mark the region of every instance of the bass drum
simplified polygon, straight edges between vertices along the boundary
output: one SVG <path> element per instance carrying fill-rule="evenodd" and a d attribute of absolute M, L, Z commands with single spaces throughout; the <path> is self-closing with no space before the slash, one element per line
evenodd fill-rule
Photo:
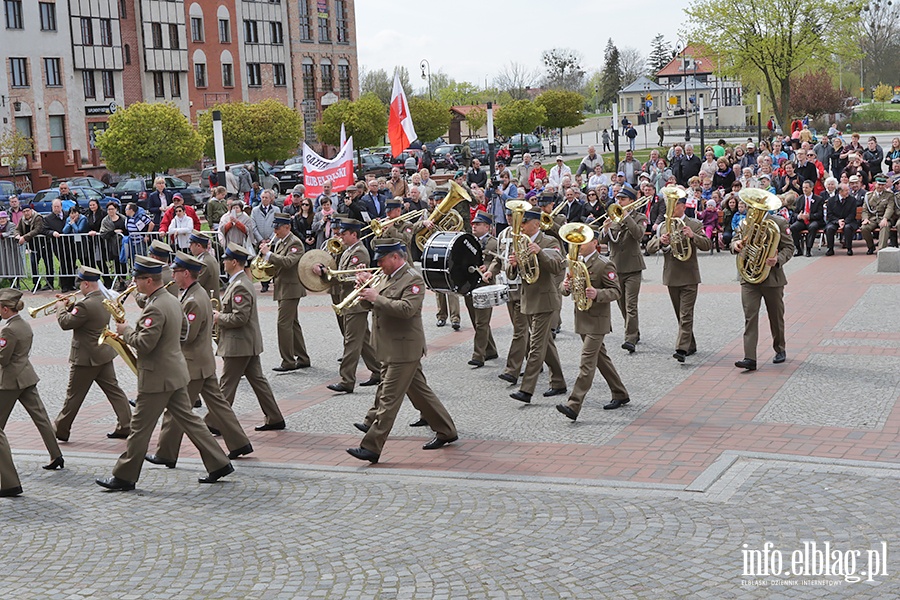
<path fill-rule="evenodd" d="M 422 259 L 422 274 L 427 286 L 431 291 L 461 294 L 465 295 L 482 283 L 481 276 L 478 267 L 483 264 L 483 256 L 481 246 L 477 239 L 471 234 L 463 232 L 439 232 L 431 236 L 424 249 Z"/>

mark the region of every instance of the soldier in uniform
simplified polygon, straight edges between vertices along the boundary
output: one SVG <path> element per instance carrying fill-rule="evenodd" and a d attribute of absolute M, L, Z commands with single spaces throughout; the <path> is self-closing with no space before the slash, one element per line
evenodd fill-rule
<path fill-rule="evenodd" d="M 600 242 L 608 245 L 612 262 L 616 265 L 622 293 L 618 300 L 620 310 L 625 322 L 625 340 L 621 347 L 633 354 L 640 337 L 638 310 L 638 300 L 640 291 L 642 272 L 646 267 L 643 258 L 640 244 L 646 229 L 646 214 L 629 212 L 627 207 L 635 201 L 636 195 L 632 189 L 626 187 L 617 192 L 616 200 L 626 212 L 621 224 L 605 218 L 600 234 Z"/>
<path fill-rule="evenodd" d="M 356 383 L 356 373 L 360 355 L 371 372 L 370 378 L 359 385 L 364 386 L 371 386 L 379 384 L 381 365 L 370 343 L 370 332 L 368 324 L 368 309 L 360 303 L 342 311 L 340 316 L 343 320 L 344 350 L 340 369 L 341 383 L 328 384 L 327 388 L 336 392 L 352 393 Z M 363 226 L 363 222 L 345 218 L 340 221 L 338 233 L 345 247 L 338 265 L 338 270 L 366 269 L 369 263 L 369 253 L 359 239 L 360 230 Z M 345 298 L 355 289 L 355 282 L 334 281 L 332 285 L 341 288 L 340 301 Z M 312 267 L 317 275 L 321 276 L 325 274 L 321 265 L 317 265 Z"/>
<path fill-rule="evenodd" d="M 469 316 L 475 330 L 473 354 L 468 364 L 476 368 L 483 367 L 485 360 L 490 360 L 498 357 L 498 352 L 492 333 L 490 325 L 492 314 L 492 307 L 479 309 L 474 307 L 471 295 L 465 295 L 465 301 Z M 483 273 L 487 270 L 498 250 L 497 240 L 490 234 L 493 226 L 493 217 L 487 212 L 479 211 L 472 222 L 473 233 L 478 239 L 483 252 L 483 265 L 479 268 Z"/>
<path fill-rule="evenodd" d="M 139 255 L 135 260 L 133 279 L 139 292 L 146 296 L 146 302 L 135 329 L 126 323 L 116 323 L 117 334 L 136 351 L 138 374 L 138 395 L 126 451 L 120 457 L 110 477 L 96 480 L 97 485 L 115 491 L 129 491 L 134 489 L 140 473 L 152 433 L 163 412 L 167 411 L 198 449 L 209 475 L 197 479 L 201 483 L 213 483 L 234 471 L 233 466 L 198 416 L 193 413 L 187 390 L 190 377 L 180 345 L 185 318 L 178 301 L 163 290 L 162 272 L 166 265 L 160 261 Z"/>
<path fill-rule="evenodd" d="M 873 234 L 874 229 L 879 229 L 877 250 L 887 247 L 889 239 L 889 229 L 894 218 L 895 204 L 894 192 L 886 188 L 887 177 L 882 174 L 875 177 L 875 189 L 867 194 L 863 203 L 862 220 L 860 231 L 868 247 L 867 254 L 871 255 L 877 252 Z"/>
<path fill-rule="evenodd" d="M 173 285 L 168 285 L 173 281 L 172 271 L 170 266 L 172 255 L 174 251 L 169 244 L 157 239 L 152 241 L 148 248 L 149 251 L 148 256 L 164 263 L 167 265 L 162 272 L 162 280 L 163 286 L 169 286 L 165 289 L 174 297 L 178 298 L 178 292 Z"/>
<path fill-rule="evenodd" d="M 765 301 L 773 342 L 773 346 L 776 353 L 772 363 L 778 364 L 786 361 L 784 313 L 784 286 L 788 283 L 782 266 L 792 258 L 794 248 L 787 223 L 784 219 L 768 213 L 764 219 L 772 220 L 778 227 L 781 233 L 776 255 L 765 262 L 771 267 L 767 278 L 756 285 L 741 279 L 741 297 L 745 321 L 745 328 L 743 336 L 744 358 L 734 363 L 736 367 L 750 371 L 755 371 L 757 367 L 757 351 L 759 312 L 761 300 Z M 731 245 L 733 253 L 740 253 L 744 243 L 743 238 L 735 237 Z"/>
<path fill-rule="evenodd" d="M 189 239 L 189 249 L 192 255 L 203 263 L 204 267 L 200 272 L 197 281 L 202 288 L 209 294 L 218 301 L 221 301 L 221 291 L 220 268 L 219 264 L 214 255 L 209 250 L 210 238 L 195 230 L 192 233 Z"/>
<path fill-rule="evenodd" d="M 397 239 L 402 241 L 405 246 L 409 247 L 413 240 L 413 226 L 405 221 L 399 221 L 392 224 L 383 230 L 379 238 Z M 386 202 L 386 218 L 390 220 L 401 216 L 403 207 L 403 198 L 396 197 Z"/>
<path fill-rule="evenodd" d="M 42 467 L 46 470 L 64 469 L 64 459 L 54 434 L 53 428 L 36 387 L 39 379 L 30 362 L 29 356 L 33 340 L 33 332 L 29 324 L 19 316 L 19 311 L 24 308 L 21 291 L 12 288 L 0 289 L 0 318 L 6 322 L 0 333 L 0 430 L 5 430 L 8 420 L 17 400 L 28 413 L 37 428 L 50 455 L 51 462 Z"/>
<path fill-rule="evenodd" d="M 421 318 L 421 311 L 425 288 L 424 279 L 407 263 L 406 248 L 399 240 L 380 239 L 375 242 L 375 259 L 386 275 L 386 281 L 376 289 L 368 287 L 360 292 L 361 299 L 368 303 L 373 313 L 373 343 L 376 353 L 382 361 L 381 380 L 381 397 L 375 419 L 357 448 L 348 448 L 347 452 L 356 458 L 374 463 L 378 462 L 385 442 L 392 428 L 404 396 L 408 395 L 411 401 L 435 432 L 435 436 L 422 447 L 427 450 L 438 449 L 459 439 L 452 419 L 443 405 L 428 385 L 422 370 L 421 359 L 427 350 Z M 360 273 L 359 279 L 365 281 L 372 277 L 371 273 Z"/>
<path fill-rule="evenodd" d="M 252 453 L 253 448 L 232 409 L 222 394 L 216 375 L 216 366 L 212 346 L 212 333 L 213 309 L 207 290 L 199 283 L 198 276 L 206 267 L 203 261 L 178 251 L 173 262 L 173 274 L 177 286 L 182 290 L 180 300 L 182 308 L 188 322 L 188 333 L 181 343 L 190 378 L 187 389 L 192 406 L 201 393 L 217 430 L 222 436 L 229 451 L 228 458 L 233 459 Z M 163 420 L 156 453 L 146 455 L 144 459 L 151 463 L 164 465 L 169 468 L 175 467 L 184 433 L 170 412 L 166 411 Z"/>
<path fill-rule="evenodd" d="M 117 352 L 106 344 L 98 345 L 97 341 L 101 333 L 109 325 L 110 313 L 102 306 L 104 297 L 98 286 L 102 273 L 98 270 L 83 266 L 78 269 L 76 279 L 84 298 L 75 302 L 68 311 L 66 299 L 60 299 L 55 306 L 58 325 L 64 330 L 71 330 L 73 335 L 69 360 L 71 366 L 65 402 L 55 421 L 55 434 L 57 439 L 64 442 L 69 440 L 72 425 L 94 380 L 104 393 L 116 414 L 118 427 L 112 432 L 106 434 L 108 438 L 126 439 L 130 432 L 131 412 L 127 397 L 118 383 L 113 362 Z"/>
<path fill-rule="evenodd" d="M 561 240 L 558 233 L 561 226 L 566 224 L 567 220 L 565 215 L 560 212 L 552 217 L 552 223 L 548 229 L 542 229 L 546 235 L 551 236 L 560 241 L 560 247 L 564 252 L 566 248 L 565 242 Z M 555 204 L 558 198 L 556 194 L 551 192 L 539 195 L 538 202 L 541 212 L 548 215 L 552 214 L 555 208 Z M 551 325 L 551 332 L 554 339 L 561 329 L 561 302 L 560 308 L 554 315 Z M 554 285 L 558 287 L 561 285 L 565 276 L 565 271 L 561 271 L 554 279 Z"/>
<path fill-rule="evenodd" d="M 579 246 L 579 260 L 586 264 L 591 284 L 585 291 L 585 296 L 593 301 L 587 312 L 574 308 L 575 332 L 582 337 L 583 343 L 579 373 L 567 403 L 556 405 L 557 410 L 573 421 L 577 420 L 586 395 L 591 388 L 596 370 L 600 371 L 611 390 L 612 400 L 603 407 L 607 410 L 616 409 L 630 401 L 628 392 L 606 351 L 603 337 L 611 331 L 610 304 L 618 299 L 620 292 L 615 265 L 597 252 L 597 237 Z M 568 296 L 571 292 L 571 279 L 568 273 L 561 285 L 562 294 Z"/>
<path fill-rule="evenodd" d="M 663 282 L 668 288 L 670 297 L 678 322 L 678 332 L 675 352 L 672 356 L 681 363 L 685 363 L 685 357 L 696 353 L 696 341 L 693 334 L 694 308 L 697 298 L 698 286 L 701 281 L 698 259 L 699 251 L 709 250 L 713 244 L 704 232 L 703 225 L 699 220 L 685 216 L 686 196 L 676 201 L 672 214 L 673 218 L 684 218 L 684 225 L 681 234 L 692 249 L 690 258 L 684 262 L 672 256 L 672 248 L 670 244 L 670 234 L 660 227 L 659 236 L 655 236 L 647 243 L 647 252 L 652 255 L 661 250 L 664 255 Z"/>
<path fill-rule="evenodd" d="M 237 388 L 242 376 L 246 376 L 248 382 L 256 395 L 265 416 L 265 424 L 255 427 L 256 431 L 284 430 L 286 425 L 269 383 L 262 371 L 260 356 L 263 351 L 263 342 L 258 319 L 257 299 L 252 281 L 245 272 L 245 266 L 249 256 L 247 250 L 238 244 L 231 242 L 226 248 L 222 262 L 229 280 L 222 298 L 222 312 L 214 311 L 214 321 L 219 326 L 219 341 L 216 354 L 223 358 L 223 371 L 221 379 L 222 392 L 229 405 L 233 405 Z M 215 420 L 208 415 L 206 421 L 208 426 L 216 428 Z"/>
<path fill-rule="evenodd" d="M 305 345 L 302 329 L 298 317 L 298 306 L 301 298 L 306 297 L 306 290 L 300 281 L 297 266 L 304 251 L 303 242 L 293 235 L 291 228 L 291 216 L 285 213 L 276 213 L 274 219 L 274 239 L 271 249 L 268 241 L 260 242 L 260 254 L 275 267 L 274 282 L 275 286 L 274 299 L 278 304 L 277 329 L 279 350 L 282 361 L 280 366 L 272 368 L 277 372 L 285 372 L 309 367 L 311 363 Z"/>
<path fill-rule="evenodd" d="M 0 427 L 0 497 L 13 497 L 21 495 L 23 492 L 19 478 L 13 461 L 10 447 L 4 431 Z"/>
<path fill-rule="evenodd" d="M 542 395 L 549 397 L 565 393 L 567 389 L 555 344 L 550 331 L 554 314 L 560 310 L 561 298 L 559 289 L 554 283 L 554 279 L 566 266 L 558 240 L 540 232 L 540 212 L 531 210 L 525 212 L 521 232 L 530 238 L 529 252 L 537 257 L 541 276 L 533 283 L 522 282 L 520 311 L 529 319 L 530 336 L 527 361 L 519 392 L 511 393 L 511 397 L 522 402 L 530 403 L 542 365 L 546 361 L 550 370 L 550 388 Z M 509 261 L 512 266 L 518 266 L 520 257 L 512 254 Z"/>

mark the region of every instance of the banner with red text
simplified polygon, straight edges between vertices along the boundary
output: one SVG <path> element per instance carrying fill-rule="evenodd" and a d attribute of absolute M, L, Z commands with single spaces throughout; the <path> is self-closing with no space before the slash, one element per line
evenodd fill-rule
<path fill-rule="evenodd" d="M 347 139 L 334 159 L 326 159 L 320 156 L 304 143 L 303 148 L 304 182 L 307 197 L 314 198 L 323 192 L 323 186 L 326 181 L 331 181 L 333 185 L 332 192 L 341 192 L 353 185 L 353 140 L 352 136 Z"/>

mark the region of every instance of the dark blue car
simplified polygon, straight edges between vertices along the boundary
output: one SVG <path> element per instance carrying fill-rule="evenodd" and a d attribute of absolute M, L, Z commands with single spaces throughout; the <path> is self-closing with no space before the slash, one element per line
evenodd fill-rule
<path fill-rule="evenodd" d="M 70 190 L 77 200 L 79 208 L 83 213 L 89 211 L 89 203 L 91 199 L 99 201 L 101 210 L 104 210 L 108 202 L 119 202 L 116 198 L 104 195 L 90 187 L 81 187 L 71 186 Z M 59 188 L 48 188 L 37 193 L 31 201 L 34 206 L 34 210 L 40 214 L 45 215 L 50 213 L 52 209 L 52 201 L 59 197 Z M 63 210 L 67 213 L 70 206 L 64 203 Z"/>

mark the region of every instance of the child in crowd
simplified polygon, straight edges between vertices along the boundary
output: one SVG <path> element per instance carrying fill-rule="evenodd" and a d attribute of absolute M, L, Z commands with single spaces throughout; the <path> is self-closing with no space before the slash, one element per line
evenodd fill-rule
<path fill-rule="evenodd" d="M 713 237 L 719 230 L 718 221 L 719 215 L 716 200 L 710 199 L 706 201 L 705 208 L 698 213 L 698 219 L 702 222 L 705 234 L 711 240 L 716 240 L 715 250 L 720 252 L 721 248 L 718 242 L 718 236 Z"/>

